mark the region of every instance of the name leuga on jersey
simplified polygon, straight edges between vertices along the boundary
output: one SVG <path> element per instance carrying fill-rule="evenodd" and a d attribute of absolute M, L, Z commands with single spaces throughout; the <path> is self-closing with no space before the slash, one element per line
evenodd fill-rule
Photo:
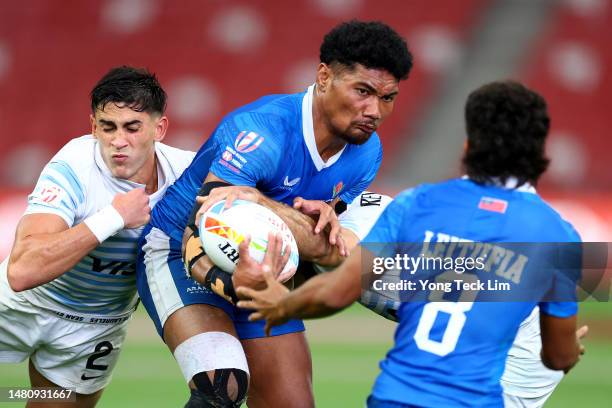
<path fill-rule="evenodd" d="M 529 257 L 505 246 L 479 242 L 440 232 L 426 230 L 422 244 L 399 244 L 402 249 L 392 256 L 373 258 L 373 273 L 382 277 L 372 282 L 372 288 L 377 291 L 430 291 L 435 298 L 434 292 L 449 293 L 455 291 L 467 291 L 474 297 L 479 291 L 508 292 L 521 283 L 523 273 L 529 261 Z M 404 279 L 389 282 L 383 276 L 393 270 L 399 272 Z M 470 301 L 474 299 L 461 298 L 462 301 Z"/>

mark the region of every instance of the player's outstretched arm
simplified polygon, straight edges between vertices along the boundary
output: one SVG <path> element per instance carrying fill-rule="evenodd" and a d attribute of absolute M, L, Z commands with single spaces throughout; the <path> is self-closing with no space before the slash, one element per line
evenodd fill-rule
<path fill-rule="evenodd" d="M 562 370 L 567 373 L 578 361 L 580 357 L 584 352 L 584 348 L 580 341 L 587 333 L 588 327 L 584 326 L 576 331 L 576 315 L 563 318 L 553 316 L 540 311 L 540 320 L 542 344 L 541 358 L 544 365 L 549 368 L 555 370 Z"/>
<path fill-rule="evenodd" d="M 362 259 L 362 248 L 358 246 L 341 266 L 332 272 L 315 276 L 294 291 L 290 292 L 279 283 L 274 280 L 271 273 L 265 274 L 267 286 L 264 290 L 258 291 L 244 287 L 238 287 L 236 291 L 239 297 L 251 300 L 242 300 L 237 303 L 239 307 L 253 309 L 257 311 L 251 315 L 250 320 L 266 320 L 266 332 L 269 333 L 271 327 L 279 325 L 292 318 L 315 318 L 328 316 L 348 306 L 359 298 L 361 293 L 361 279 L 362 261 L 367 265 L 370 261 Z M 363 256 L 371 256 L 365 251 Z"/>
<path fill-rule="evenodd" d="M 111 203 L 112 209 L 106 207 L 88 218 L 84 222 L 70 228 L 62 218 L 53 214 L 30 214 L 23 217 L 18 226 L 8 265 L 8 281 L 13 291 L 23 291 L 49 282 L 58 277 L 78 263 L 83 257 L 105 239 L 123 228 L 133 228 L 141 226 L 148 222 L 150 210 L 148 197 L 143 189 L 136 189 L 124 194 L 117 194 Z"/>
<path fill-rule="evenodd" d="M 9 284 L 13 290 L 17 292 L 30 289 L 53 280 L 76 264 L 87 253 L 92 250 L 98 245 L 98 241 L 85 224 L 80 224 L 72 228 L 68 228 L 67 224 L 61 217 L 51 214 L 32 214 L 23 216 L 18 225 L 15 240 L 9 260 L 7 275 Z"/>

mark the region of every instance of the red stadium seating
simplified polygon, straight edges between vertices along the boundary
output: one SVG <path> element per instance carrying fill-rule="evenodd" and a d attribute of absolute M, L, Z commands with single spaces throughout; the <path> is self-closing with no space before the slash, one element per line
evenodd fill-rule
<path fill-rule="evenodd" d="M 551 168 L 543 183 L 549 187 L 573 189 L 577 187 L 589 189 L 609 189 L 612 184 L 612 172 L 610 168 L 610 128 L 610 96 L 612 92 L 612 48 L 609 43 L 612 38 L 612 1 L 567 1 L 562 3 L 550 24 L 534 46 L 531 55 L 527 56 L 522 76 L 529 85 L 543 94 L 548 101 L 552 120 L 551 138 L 549 148 L 553 161 Z"/>
<path fill-rule="evenodd" d="M 402 143 L 427 103 L 438 78 L 436 68 L 451 59 L 487 0 L 440 0 L 434 3 L 397 0 L 370 1 L 362 0 L 239 1 L 103 0 L 77 1 L 23 0 L 18 2 L 0 1 L 0 122 L 3 128 L 0 143 L 0 185 L 17 185 L 30 188 L 42 166 L 58 148 L 70 138 L 90 132 L 88 94 L 94 82 L 110 67 L 121 64 L 145 66 L 156 72 L 169 93 L 169 114 L 171 125 L 167 142 L 196 149 L 208 135 L 223 114 L 264 94 L 296 91 L 313 81 L 322 35 L 339 21 L 354 18 L 385 21 L 407 37 L 415 53 L 416 61 L 410 80 L 403 84 L 395 112 L 381 130 L 387 155 L 391 155 L 398 143 Z"/>

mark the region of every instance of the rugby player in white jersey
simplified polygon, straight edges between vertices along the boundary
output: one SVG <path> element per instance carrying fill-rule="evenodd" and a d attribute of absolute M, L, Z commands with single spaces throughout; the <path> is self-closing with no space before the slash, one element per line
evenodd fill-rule
<path fill-rule="evenodd" d="M 76 403 L 30 403 L 26 406 L 63 407 L 93 407 L 109 382 L 126 334 L 126 326 L 137 302 L 135 271 L 136 245 L 143 225 L 149 221 L 151 208 L 189 164 L 194 154 L 162 144 L 169 123 L 165 115 L 166 95 L 154 75 L 145 70 L 125 66 L 111 69 L 91 91 L 91 134 L 71 140 L 45 166 L 33 191 L 28 198 L 28 206 L 18 225 L 14 244 L 9 257 L 0 266 L 0 362 L 20 362 L 28 358 L 31 387 L 61 387 L 76 390 Z"/>

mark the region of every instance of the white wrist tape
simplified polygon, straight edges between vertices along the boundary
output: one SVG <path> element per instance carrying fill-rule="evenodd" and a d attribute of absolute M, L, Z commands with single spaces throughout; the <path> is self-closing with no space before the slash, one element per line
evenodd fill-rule
<path fill-rule="evenodd" d="M 83 221 L 97 238 L 100 243 L 124 228 L 124 220 L 118 211 L 110 204 L 90 216 Z"/>

